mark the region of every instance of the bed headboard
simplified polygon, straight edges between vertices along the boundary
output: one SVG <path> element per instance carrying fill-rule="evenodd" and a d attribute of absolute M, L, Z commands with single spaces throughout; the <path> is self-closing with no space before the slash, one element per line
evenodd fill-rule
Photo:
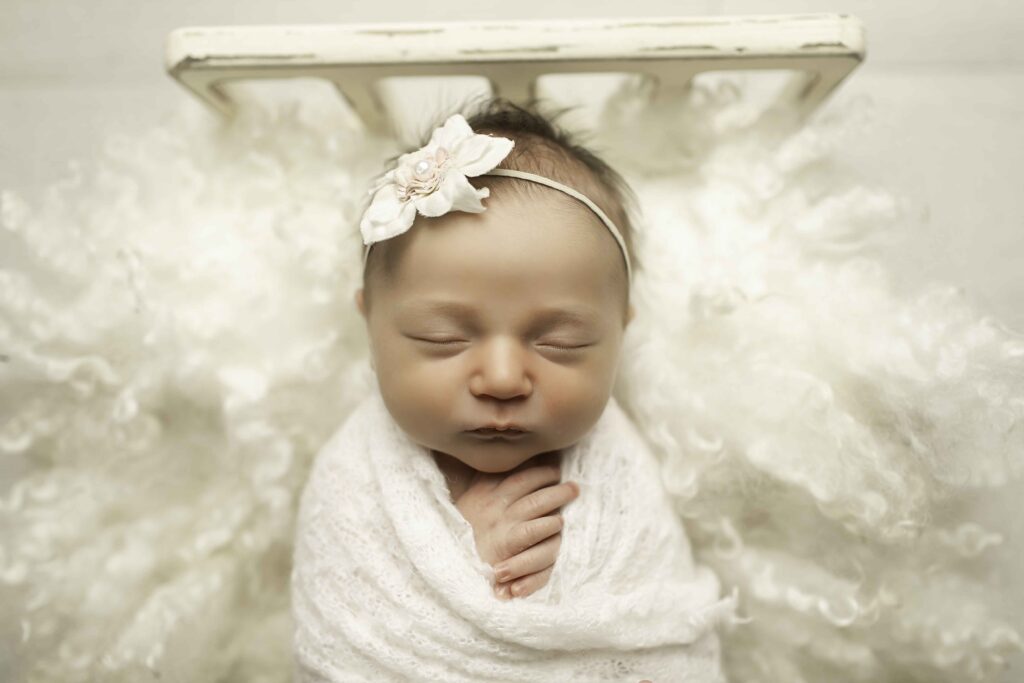
<path fill-rule="evenodd" d="M 778 101 L 793 105 L 803 119 L 865 58 L 864 24 L 854 16 L 839 14 L 805 14 L 801 15 L 726 16 L 374 24 L 185 27 L 170 32 L 166 44 L 166 67 L 171 76 L 212 108 L 230 117 L 236 109 L 229 89 L 223 86 L 237 80 L 303 77 L 322 78 L 333 84 L 370 132 L 394 132 L 393 101 L 381 86 L 388 79 L 430 76 L 475 78 L 493 93 L 521 102 L 538 95 L 538 84 L 554 75 L 622 75 L 654 81 L 654 91 L 687 89 L 695 76 L 704 72 L 726 70 L 792 70 L 777 94 Z"/>

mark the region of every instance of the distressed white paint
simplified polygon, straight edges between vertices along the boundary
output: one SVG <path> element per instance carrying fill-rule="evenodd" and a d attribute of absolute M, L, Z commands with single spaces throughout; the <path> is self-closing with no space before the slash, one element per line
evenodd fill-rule
<path fill-rule="evenodd" d="M 394 118 L 377 85 L 385 78 L 424 76 L 475 76 L 485 78 L 494 93 L 521 102 L 536 96 L 538 79 L 549 74 L 629 73 L 652 79 L 659 88 L 682 89 L 700 72 L 719 70 L 793 70 L 794 74 L 778 94 L 806 116 L 864 59 L 866 47 L 863 23 L 854 16 L 837 14 L 700 17 L 376 24 L 193 27 L 171 31 L 166 44 L 166 70 L 202 100 L 228 116 L 235 110 L 227 83 L 233 80 L 318 76 L 334 83 L 371 131 L 394 129 Z"/>

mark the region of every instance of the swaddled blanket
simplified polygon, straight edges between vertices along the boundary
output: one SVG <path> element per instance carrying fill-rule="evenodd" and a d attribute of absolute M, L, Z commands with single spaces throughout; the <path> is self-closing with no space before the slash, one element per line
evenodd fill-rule
<path fill-rule="evenodd" d="M 502 601 L 492 594 L 493 570 L 476 552 L 472 528 L 451 501 L 447 484 L 428 449 L 413 442 L 389 416 L 377 385 L 318 454 L 300 503 L 292 577 L 295 664 L 297 681 L 442 681 L 446 682 L 521 681 L 722 681 L 716 625 L 734 615 L 736 595 L 719 600 L 720 582 L 710 570 L 693 562 L 687 537 L 660 483 L 654 457 L 613 397 L 589 435 L 563 453 L 562 478 L 580 483 L 581 495 L 563 508 L 562 544 L 548 584 L 528 597 Z"/>

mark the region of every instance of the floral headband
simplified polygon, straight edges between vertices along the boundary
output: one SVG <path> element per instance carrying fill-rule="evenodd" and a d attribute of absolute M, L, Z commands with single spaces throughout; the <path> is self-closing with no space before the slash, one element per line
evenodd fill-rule
<path fill-rule="evenodd" d="M 404 233 L 413 225 L 417 211 L 427 217 L 436 217 L 453 210 L 479 213 L 486 210 L 481 200 L 490 196 L 489 188 L 475 189 L 466 178 L 480 176 L 510 176 L 542 184 L 570 195 L 583 203 L 595 213 L 613 235 L 624 257 L 628 279 L 632 278 L 631 265 L 624 239 L 612 221 L 593 201 L 572 188 L 540 175 L 516 170 L 495 168 L 512 150 L 514 143 L 511 139 L 475 133 L 461 114 L 455 114 L 434 130 L 428 143 L 418 150 L 400 156 L 396 167 L 383 175 L 369 192 L 373 197 L 360 222 L 360 229 L 366 248 L 363 255 L 364 266 L 372 244 Z"/>

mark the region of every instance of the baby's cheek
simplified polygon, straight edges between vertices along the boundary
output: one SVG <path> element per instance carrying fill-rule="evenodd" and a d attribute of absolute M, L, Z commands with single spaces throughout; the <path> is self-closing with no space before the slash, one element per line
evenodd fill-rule
<path fill-rule="evenodd" d="M 559 381 L 551 383 L 545 387 L 544 398 L 550 426 L 555 436 L 572 442 L 583 436 L 598 419 L 602 413 L 609 397 L 605 383 L 593 374 L 581 373 L 571 378 L 564 377 Z M 569 446 L 569 442 L 557 446 Z"/>
<path fill-rule="evenodd" d="M 415 365 L 390 363 L 386 357 L 377 358 L 376 373 L 383 397 L 391 413 L 405 429 L 419 432 L 436 422 L 445 405 L 450 403 L 446 387 L 434 371 Z"/>
<path fill-rule="evenodd" d="M 451 387 L 456 383 L 451 373 L 430 364 L 418 363 L 407 363 L 396 367 L 393 376 L 393 385 L 400 390 L 411 400 L 415 399 L 430 406 L 436 403 L 451 391 Z"/>

